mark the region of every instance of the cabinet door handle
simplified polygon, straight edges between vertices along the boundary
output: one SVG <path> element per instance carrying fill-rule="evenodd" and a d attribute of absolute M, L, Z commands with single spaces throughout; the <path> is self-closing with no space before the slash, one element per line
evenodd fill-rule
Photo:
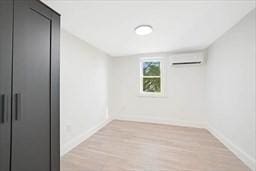
<path fill-rule="evenodd" d="M 21 119 L 21 104 L 22 106 L 21 101 L 21 94 L 20 93 L 16 93 L 15 96 L 15 120 L 17 120 L 17 121 Z"/>
<path fill-rule="evenodd" d="M 7 114 L 7 106 L 8 108 L 7 103 L 6 95 L 2 94 L 0 97 L 0 123 L 4 123 L 8 121 Z"/>

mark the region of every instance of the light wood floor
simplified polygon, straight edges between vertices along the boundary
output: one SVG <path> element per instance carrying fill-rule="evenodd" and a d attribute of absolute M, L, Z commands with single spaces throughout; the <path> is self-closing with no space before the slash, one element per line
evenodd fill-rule
<path fill-rule="evenodd" d="M 61 165 L 61 171 L 248 171 L 249 169 L 224 146 L 205 129 L 190 128 L 156 124 L 141 123 L 137 122 L 117 121 L 113 121 L 98 132 L 62 158 Z"/>

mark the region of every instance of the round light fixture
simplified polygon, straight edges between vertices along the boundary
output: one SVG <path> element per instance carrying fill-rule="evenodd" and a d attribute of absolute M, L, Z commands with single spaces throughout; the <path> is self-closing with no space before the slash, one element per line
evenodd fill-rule
<path fill-rule="evenodd" d="M 135 28 L 135 30 L 136 34 L 139 35 L 146 35 L 150 34 L 153 30 L 152 26 L 148 25 L 141 25 Z"/>

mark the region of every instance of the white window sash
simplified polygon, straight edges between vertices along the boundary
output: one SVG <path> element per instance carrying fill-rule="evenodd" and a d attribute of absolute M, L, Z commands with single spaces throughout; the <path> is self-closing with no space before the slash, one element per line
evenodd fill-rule
<path fill-rule="evenodd" d="M 144 78 L 161 78 L 161 76 L 141 76 Z"/>
<path fill-rule="evenodd" d="M 163 58 L 141 58 L 140 63 L 140 96 L 158 97 L 165 96 L 165 80 L 164 72 L 165 74 L 164 67 L 164 62 Z M 160 83 L 161 89 L 160 87 L 160 92 L 147 92 L 143 91 L 143 78 L 160 78 Z M 160 75 L 158 76 L 144 76 L 143 69 L 143 63 L 146 62 L 160 62 Z"/>

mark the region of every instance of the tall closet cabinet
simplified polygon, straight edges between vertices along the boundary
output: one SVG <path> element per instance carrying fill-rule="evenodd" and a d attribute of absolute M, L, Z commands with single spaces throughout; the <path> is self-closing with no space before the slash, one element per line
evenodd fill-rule
<path fill-rule="evenodd" d="M 60 15 L 48 7 L 38 0 L 0 0 L 0 171 L 59 171 L 59 55 Z"/>

